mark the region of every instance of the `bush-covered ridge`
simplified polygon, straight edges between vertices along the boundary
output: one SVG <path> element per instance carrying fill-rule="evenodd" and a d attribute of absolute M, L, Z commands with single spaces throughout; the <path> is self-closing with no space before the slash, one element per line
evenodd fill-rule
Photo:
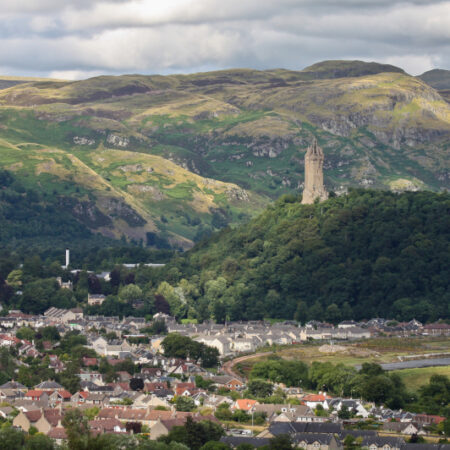
<path fill-rule="evenodd" d="M 256 219 L 235 229 L 227 229 L 204 241 L 174 263 L 178 268 L 180 278 L 187 278 L 199 288 L 199 297 L 196 301 L 196 311 L 203 317 L 210 315 L 220 321 L 269 317 L 302 320 L 317 319 L 335 322 L 342 319 L 361 319 L 379 316 L 407 320 L 414 318 L 425 321 L 449 317 L 450 295 L 448 269 L 450 265 L 450 195 L 427 192 L 395 194 L 390 192 L 363 190 L 352 190 L 347 196 L 330 198 L 327 202 L 302 206 L 296 196 L 284 196 Z"/>

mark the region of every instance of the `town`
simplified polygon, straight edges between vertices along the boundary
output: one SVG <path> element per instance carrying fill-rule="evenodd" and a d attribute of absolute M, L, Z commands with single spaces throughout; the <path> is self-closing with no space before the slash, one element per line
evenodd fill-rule
<path fill-rule="evenodd" d="M 337 343 L 360 342 L 382 336 L 386 339 L 411 337 L 426 338 L 450 336 L 450 324 L 440 323 L 422 325 L 417 319 L 404 323 L 377 318 L 364 322 L 343 321 L 336 326 L 323 322 L 311 321 L 302 326 L 294 321 L 272 322 L 259 321 L 215 323 L 177 323 L 175 318 L 159 312 L 149 321 L 142 317 L 86 316 L 80 308 L 62 309 L 51 307 L 41 315 L 30 315 L 14 309 L 0 319 L 0 340 L 3 382 L 0 386 L 0 419 L 18 430 L 29 433 L 42 433 L 61 446 L 68 440 L 64 419 L 76 410 L 87 417 L 89 429 L 94 435 L 113 434 L 156 440 L 166 438 L 178 427 L 210 422 L 218 426 L 220 441 L 230 449 L 246 443 L 252 448 L 262 447 L 286 436 L 297 448 L 333 450 L 354 445 L 383 450 L 409 449 L 411 442 L 425 442 L 424 438 L 431 439 L 429 449 L 446 448 L 446 443 L 436 444 L 448 430 L 448 420 L 442 415 L 411 412 L 401 408 L 391 408 L 381 402 L 364 400 L 361 396 L 343 395 L 348 387 L 343 385 L 341 395 L 331 394 L 325 384 L 320 390 L 285 383 L 259 380 L 237 373 L 236 368 L 246 357 L 276 349 L 287 348 L 317 343 L 317 349 L 339 347 Z M 89 295 L 89 302 L 102 302 L 102 296 Z"/>

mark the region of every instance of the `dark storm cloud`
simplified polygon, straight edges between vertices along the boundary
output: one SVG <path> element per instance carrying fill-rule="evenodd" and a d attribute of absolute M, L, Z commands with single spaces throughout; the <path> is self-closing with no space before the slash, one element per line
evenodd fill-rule
<path fill-rule="evenodd" d="M 67 77 L 81 77 L 99 73 L 141 72 L 146 73 L 181 71 L 185 72 L 232 67 L 246 67 L 263 68 L 282 67 L 299 69 L 322 59 L 359 59 L 383 61 L 402 66 L 409 72 L 418 73 L 439 66 L 445 68 L 450 67 L 450 1 L 436 0 L 277 0 L 167 0 L 163 1 L 143 0 L 77 0 L 73 1 L 51 0 L 3 0 L 0 4 L 0 70 L 17 75 L 21 73 Z"/>

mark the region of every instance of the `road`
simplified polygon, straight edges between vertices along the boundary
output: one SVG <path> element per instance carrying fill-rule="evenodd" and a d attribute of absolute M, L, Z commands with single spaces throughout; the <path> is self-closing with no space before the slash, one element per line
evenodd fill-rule
<path fill-rule="evenodd" d="M 433 359 L 426 359 L 398 362 L 381 364 L 381 367 L 385 370 L 390 371 L 395 370 L 408 369 L 430 367 L 445 366 L 450 365 L 450 358 L 435 358 Z"/>

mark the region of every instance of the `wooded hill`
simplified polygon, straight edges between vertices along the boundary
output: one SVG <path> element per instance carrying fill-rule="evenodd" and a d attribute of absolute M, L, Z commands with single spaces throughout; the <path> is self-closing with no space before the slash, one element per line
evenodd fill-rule
<path fill-rule="evenodd" d="M 402 320 L 418 319 L 424 321 L 450 317 L 450 293 L 450 195 L 425 192 L 396 194 L 389 192 L 357 189 L 344 196 L 331 198 L 325 202 L 312 205 L 301 205 L 299 196 L 284 196 L 257 218 L 235 229 L 226 229 L 197 245 L 165 268 L 172 280 L 187 278 L 197 291 L 197 297 L 191 301 L 199 318 L 214 317 L 217 321 L 246 319 L 277 318 L 305 320 L 315 319 L 336 322 L 343 319 L 362 319 L 380 316 Z"/>

